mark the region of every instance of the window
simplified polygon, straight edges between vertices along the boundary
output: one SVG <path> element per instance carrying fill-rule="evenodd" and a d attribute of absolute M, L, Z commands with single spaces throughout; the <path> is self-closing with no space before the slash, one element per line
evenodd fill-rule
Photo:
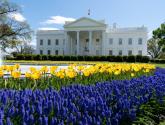
<path fill-rule="evenodd" d="M 138 44 L 141 45 L 142 45 L 142 38 L 139 38 L 138 40 Z"/>
<path fill-rule="evenodd" d="M 96 42 L 99 42 L 101 40 L 98 38 L 97 37 Z"/>
<path fill-rule="evenodd" d="M 113 43 L 113 38 L 110 38 L 109 40 L 109 44 L 112 45 Z"/>
<path fill-rule="evenodd" d="M 89 42 L 89 39 L 86 39 L 86 42 Z"/>
<path fill-rule="evenodd" d="M 99 55 L 99 50 L 96 50 L 96 55 Z"/>
<path fill-rule="evenodd" d="M 139 50 L 138 53 L 138 55 L 142 55 L 142 50 Z"/>
<path fill-rule="evenodd" d="M 43 50 L 40 50 L 40 54 L 42 55 L 43 54 Z"/>
<path fill-rule="evenodd" d="M 58 45 L 59 45 L 59 40 L 57 38 L 55 44 Z"/>
<path fill-rule="evenodd" d="M 129 50 L 128 53 L 129 56 L 132 55 L 132 50 Z"/>
<path fill-rule="evenodd" d="M 51 50 L 48 50 L 47 53 L 49 56 L 51 54 Z"/>
<path fill-rule="evenodd" d="M 55 50 L 55 55 L 58 55 L 58 50 Z"/>
<path fill-rule="evenodd" d="M 132 38 L 129 38 L 128 40 L 128 44 L 131 45 L 132 45 Z"/>
<path fill-rule="evenodd" d="M 119 45 L 122 45 L 122 40 L 123 39 L 119 38 Z"/>
<path fill-rule="evenodd" d="M 43 40 L 41 38 L 40 43 L 40 45 L 43 45 Z"/>
<path fill-rule="evenodd" d="M 48 39 L 48 45 L 51 45 L 51 41 L 52 40 Z"/>
<path fill-rule="evenodd" d="M 119 56 L 122 56 L 122 50 L 119 50 Z"/>
<path fill-rule="evenodd" d="M 112 56 L 113 55 L 113 51 L 111 50 L 109 50 L 109 55 Z"/>

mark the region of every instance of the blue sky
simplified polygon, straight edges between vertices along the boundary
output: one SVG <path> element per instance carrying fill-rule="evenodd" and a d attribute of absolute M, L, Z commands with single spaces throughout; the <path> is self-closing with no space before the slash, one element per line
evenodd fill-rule
<path fill-rule="evenodd" d="M 144 26 L 148 27 L 148 31 L 150 32 L 154 29 L 160 26 L 161 23 L 165 22 L 165 0 L 9 0 L 16 3 L 22 7 L 22 14 L 23 16 L 27 21 L 30 25 L 33 30 L 35 31 L 39 28 L 62 28 L 62 23 L 56 21 L 59 19 L 59 21 L 70 19 L 76 19 L 87 15 L 89 7 L 91 11 L 91 15 L 89 17 L 100 20 L 105 18 L 106 23 L 110 25 L 111 25 L 115 22 L 117 23 L 119 27 L 129 27 L 140 26 L 144 25 Z M 54 23 L 52 21 L 56 20 Z"/>

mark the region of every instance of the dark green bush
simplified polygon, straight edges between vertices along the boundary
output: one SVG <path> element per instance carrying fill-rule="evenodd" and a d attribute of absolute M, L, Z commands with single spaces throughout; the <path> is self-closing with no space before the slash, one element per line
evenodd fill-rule
<path fill-rule="evenodd" d="M 77 56 L 77 61 L 85 61 L 84 56 Z"/>
<path fill-rule="evenodd" d="M 107 56 L 107 60 L 110 62 L 114 62 L 115 60 L 115 56 Z"/>
<path fill-rule="evenodd" d="M 142 59 L 142 55 L 137 55 L 136 58 L 136 62 L 142 62 L 143 60 Z"/>
<path fill-rule="evenodd" d="M 54 55 L 53 57 L 53 55 L 48 55 L 47 58 L 49 60 L 53 60 Z"/>
<path fill-rule="evenodd" d="M 48 56 L 46 55 L 42 55 L 42 60 L 48 60 Z"/>
<path fill-rule="evenodd" d="M 107 61 L 107 56 L 100 56 L 100 61 Z"/>
<path fill-rule="evenodd" d="M 26 55 L 24 55 L 24 60 L 33 60 L 33 56 L 35 55 L 28 54 Z"/>
<path fill-rule="evenodd" d="M 133 56 L 66 56 L 58 55 L 60 56 L 54 55 L 31 55 L 16 54 L 14 58 L 16 60 L 43 60 L 60 61 L 101 61 L 118 62 L 137 62 L 148 63 L 150 60 L 148 56 L 143 56 L 139 55 L 135 56 L 131 55 Z M 155 59 L 157 60 L 151 60 L 151 62 L 160 63 L 165 63 L 165 60 Z M 6 58 L 8 60 L 12 58 Z"/>
<path fill-rule="evenodd" d="M 114 56 L 114 62 L 123 62 L 123 60 L 122 56 Z"/>
<path fill-rule="evenodd" d="M 93 60 L 90 61 L 101 61 L 101 57 L 99 56 L 93 56 Z"/>
<path fill-rule="evenodd" d="M 24 55 L 22 54 L 17 54 L 15 59 L 18 60 L 24 60 Z"/>
<path fill-rule="evenodd" d="M 42 60 L 42 55 L 34 55 L 33 58 L 33 60 Z"/>
<path fill-rule="evenodd" d="M 123 62 L 127 62 L 127 60 L 128 56 L 123 56 Z"/>
<path fill-rule="evenodd" d="M 71 61 L 70 56 L 64 56 L 63 61 Z"/>
<path fill-rule="evenodd" d="M 127 57 L 127 62 L 136 62 L 136 57 L 132 55 Z"/>
<path fill-rule="evenodd" d="M 70 61 L 77 61 L 77 56 L 70 56 Z"/>
<path fill-rule="evenodd" d="M 149 61 L 153 63 L 157 63 L 164 64 L 165 63 L 165 59 L 153 59 Z"/>
<path fill-rule="evenodd" d="M 150 60 L 151 59 L 147 56 L 142 56 L 142 58 L 141 62 L 146 63 L 148 63 Z"/>

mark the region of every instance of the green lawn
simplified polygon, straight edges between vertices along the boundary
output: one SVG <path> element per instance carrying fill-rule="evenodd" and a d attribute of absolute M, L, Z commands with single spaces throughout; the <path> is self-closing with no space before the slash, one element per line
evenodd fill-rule
<path fill-rule="evenodd" d="M 58 64 L 56 65 L 60 64 L 58 65 L 63 64 L 74 64 L 72 63 L 79 64 L 89 64 L 104 63 L 111 63 L 111 62 L 106 62 L 94 61 L 34 61 L 20 60 L 7 60 L 3 62 L 8 64 L 12 63 L 27 64 L 42 65 L 46 64 L 49 65 Z M 158 67 L 165 68 L 165 64 L 158 64 L 152 63 L 154 64 Z M 112 63 L 114 63 L 116 62 L 112 62 Z"/>
<path fill-rule="evenodd" d="M 161 68 L 165 68 L 165 64 L 155 64 L 156 66 Z"/>

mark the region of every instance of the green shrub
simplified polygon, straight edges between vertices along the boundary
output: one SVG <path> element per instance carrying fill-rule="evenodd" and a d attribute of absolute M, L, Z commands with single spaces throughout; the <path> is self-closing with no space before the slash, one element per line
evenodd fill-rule
<path fill-rule="evenodd" d="M 63 61 L 71 61 L 70 56 L 64 56 Z"/>
<path fill-rule="evenodd" d="M 85 61 L 84 56 L 77 56 L 77 61 Z"/>
<path fill-rule="evenodd" d="M 24 55 L 24 60 L 33 60 L 33 55 L 27 54 L 29 55 Z"/>
<path fill-rule="evenodd" d="M 100 61 L 107 61 L 107 56 L 100 56 Z"/>
<path fill-rule="evenodd" d="M 77 61 L 77 56 L 70 56 L 70 61 Z"/>
<path fill-rule="evenodd" d="M 52 61 L 54 56 L 55 55 L 49 55 L 48 54 L 47 59 Z"/>
<path fill-rule="evenodd" d="M 114 62 L 123 62 L 123 60 L 122 56 L 114 56 Z"/>
<path fill-rule="evenodd" d="M 148 56 L 143 56 L 139 55 L 135 56 L 131 55 L 132 56 L 69 56 L 57 55 L 59 56 L 55 55 L 32 55 L 28 54 L 30 55 L 25 54 L 27 55 L 21 54 L 17 54 L 16 53 L 15 58 L 6 58 L 7 60 L 11 59 L 10 60 L 14 59 L 17 60 L 43 60 L 60 61 L 101 61 L 118 62 L 139 62 L 148 63 L 150 60 Z M 151 62 L 161 63 L 165 63 L 165 61 L 163 60 L 157 59 L 155 60 L 151 60 Z"/>
<path fill-rule="evenodd" d="M 143 60 L 142 59 L 142 55 L 137 55 L 136 58 L 136 62 L 142 62 Z"/>
<path fill-rule="evenodd" d="M 42 60 L 42 55 L 34 55 L 33 58 L 33 60 Z"/>
<path fill-rule="evenodd" d="M 42 55 L 42 60 L 48 60 L 48 59 L 47 55 Z"/>
<path fill-rule="evenodd" d="M 136 62 L 136 57 L 132 55 L 127 57 L 127 62 Z"/>
<path fill-rule="evenodd" d="M 142 56 L 142 58 L 141 62 L 148 63 L 150 60 L 151 59 L 147 56 Z"/>
<path fill-rule="evenodd" d="M 153 63 L 157 63 L 164 64 L 165 63 L 165 59 L 153 59 L 149 61 Z"/>
<path fill-rule="evenodd" d="M 101 60 L 100 56 L 93 56 L 93 60 L 90 61 L 101 61 Z"/>
<path fill-rule="evenodd" d="M 123 60 L 123 62 L 127 62 L 128 56 L 122 56 Z"/>
<path fill-rule="evenodd" d="M 24 55 L 22 54 L 17 54 L 15 59 L 18 60 L 24 60 Z"/>

